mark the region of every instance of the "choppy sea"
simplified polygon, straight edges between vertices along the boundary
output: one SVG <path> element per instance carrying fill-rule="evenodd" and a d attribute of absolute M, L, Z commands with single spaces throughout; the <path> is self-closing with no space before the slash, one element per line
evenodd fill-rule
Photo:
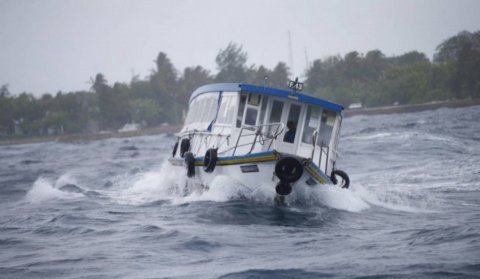
<path fill-rule="evenodd" d="M 185 173 L 169 166 L 166 160 L 170 154 L 175 138 L 171 135 L 144 136 L 135 138 L 65 143 L 57 142 L 4 146 L 0 146 L 0 278 L 480 278 L 480 106 L 467 108 L 443 109 L 406 114 L 359 116 L 344 119 L 337 166 L 350 174 L 351 185 L 349 190 L 332 187 L 318 187 L 307 195 L 297 194 L 303 189 L 295 189 L 286 206 L 278 206 L 273 202 L 274 190 L 267 186 L 254 189 L 225 177 L 218 177 L 207 193 L 196 189 L 185 191 Z"/>

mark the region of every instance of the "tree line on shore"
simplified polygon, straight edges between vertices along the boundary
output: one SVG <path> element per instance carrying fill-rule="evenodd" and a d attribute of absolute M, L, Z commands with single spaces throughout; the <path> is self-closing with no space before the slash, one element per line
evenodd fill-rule
<path fill-rule="evenodd" d="M 48 93 L 38 98 L 26 92 L 16 95 L 10 93 L 7 84 L 0 87 L 0 136 L 19 135 L 38 135 L 53 134 L 92 133 L 104 130 L 117 130 L 127 123 L 138 123 L 144 126 L 158 126 L 166 123 L 170 125 L 182 124 L 190 95 L 196 87 L 213 82 L 230 82 L 247 83 L 285 88 L 290 76 L 289 69 L 285 63 L 279 62 L 272 70 L 264 66 L 247 65 L 248 54 L 238 44 L 230 43 L 225 49 L 221 49 L 215 59 L 218 72 L 215 76 L 202 66 L 188 67 L 179 73 L 166 54 L 160 51 L 155 61 L 155 69 L 145 78 L 134 76 L 129 83 L 114 82 L 111 86 L 103 73 L 98 73 L 91 80 L 91 89 L 69 93 L 59 92 L 54 96 Z M 305 83 L 306 91 L 314 95 L 340 103 L 347 107 L 352 104 L 371 107 L 387 105 L 420 103 L 439 100 L 480 98 L 480 31 L 472 33 L 463 31 L 439 44 L 432 62 L 423 53 L 412 51 L 399 56 L 386 57 L 380 50 L 372 50 L 364 54 L 354 51 L 348 53 L 344 56 L 337 55 L 313 61 L 305 71 Z"/>

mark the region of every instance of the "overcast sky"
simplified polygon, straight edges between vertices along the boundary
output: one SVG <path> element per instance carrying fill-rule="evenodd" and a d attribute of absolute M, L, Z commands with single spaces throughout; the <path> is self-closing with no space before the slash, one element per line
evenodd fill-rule
<path fill-rule="evenodd" d="M 399 55 L 412 50 L 418 50 L 432 57 L 436 47 L 439 43 L 463 30 L 472 32 L 480 30 L 480 1 L 476 0 L 381 0 L 324 1 L 319 0 L 82 0 L 0 0 L 0 85 L 8 83 L 11 92 L 16 94 L 26 91 L 38 96 L 47 92 L 54 94 L 60 90 L 65 92 L 90 88 L 87 81 L 97 73 L 103 73 L 111 85 L 114 81 L 129 82 L 133 74 L 139 74 L 143 79 L 155 66 L 153 61 L 161 50 L 165 52 L 180 73 L 185 67 L 200 65 L 210 70 L 213 75 L 217 72 L 215 61 L 216 54 L 231 42 L 239 43 L 248 54 L 248 65 L 264 65 L 272 69 L 279 61 L 286 62 L 293 70 L 294 76 L 303 76 L 308 61 L 356 50 L 363 53 L 377 48 L 387 55 Z M 288 34 L 290 30 L 291 37 L 293 64 L 291 64 Z"/>

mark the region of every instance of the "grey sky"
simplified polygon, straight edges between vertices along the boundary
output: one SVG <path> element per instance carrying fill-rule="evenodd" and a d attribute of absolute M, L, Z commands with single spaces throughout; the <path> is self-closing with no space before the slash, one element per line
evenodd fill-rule
<path fill-rule="evenodd" d="M 363 53 L 377 48 L 387 55 L 399 55 L 412 50 L 418 50 L 432 57 L 438 44 L 462 30 L 473 31 L 480 30 L 480 0 L 408 0 L 403 1 L 373 0 L 368 1 L 278 0 L 240 0 L 236 1 L 218 0 L 52 0 L 0 0 L 0 84 L 10 83 L 10 92 L 17 94 L 24 91 L 40 95 L 47 92 L 55 94 L 59 89 L 65 92 L 89 88 L 88 79 L 99 72 L 103 73 L 111 84 L 116 81 L 129 82 L 134 72 L 144 78 L 154 67 L 153 61 L 161 50 L 165 52 L 180 73 L 185 67 L 201 65 L 216 74 L 215 57 L 220 49 L 226 47 L 229 42 L 239 43 L 248 54 L 248 64 L 263 65 L 271 68 L 281 61 L 289 63 L 288 32 L 290 30 L 292 40 L 294 76 L 302 76 L 305 70 L 307 56 L 310 61 L 336 54 L 343 55 L 353 49 Z"/>

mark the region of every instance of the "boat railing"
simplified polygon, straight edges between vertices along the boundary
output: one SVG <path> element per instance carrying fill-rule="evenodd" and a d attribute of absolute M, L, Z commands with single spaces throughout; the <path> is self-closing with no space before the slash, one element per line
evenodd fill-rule
<path fill-rule="evenodd" d="M 233 151 L 232 156 L 234 155 L 239 147 L 251 145 L 250 149 L 248 153 L 249 154 L 253 151 L 257 142 L 264 146 L 265 141 L 271 140 L 266 151 L 270 150 L 274 141 L 283 132 L 284 128 L 284 123 L 267 123 L 269 124 L 253 125 L 246 125 L 242 126 L 239 132 L 236 143 L 234 147 L 232 147 Z M 244 143 L 240 143 L 241 138 L 250 137 L 255 136 L 251 142 Z"/>
<path fill-rule="evenodd" d="M 322 158 L 324 154 L 326 155 L 325 166 L 324 173 L 326 174 L 327 172 L 329 156 L 330 151 L 329 153 L 330 148 L 327 144 L 326 146 L 323 141 L 320 144 L 320 150 L 319 163 L 318 165 L 320 169 L 321 167 Z"/>
<path fill-rule="evenodd" d="M 313 161 L 316 148 L 318 145 L 320 152 L 319 157 L 318 166 L 321 170 L 322 158 L 324 156 L 326 156 L 324 173 L 328 173 L 327 172 L 329 161 L 330 147 L 329 145 L 324 143 L 322 139 L 319 145 L 317 142 L 318 136 L 318 132 L 316 129 L 312 134 L 312 149 L 311 158 L 309 158 Z M 331 151 L 336 154 L 337 152 L 335 149 Z"/>
<path fill-rule="evenodd" d="M 311 158 L 309 159 L 313 160 L 316 147 L 316 144 L 318 136 L 318 131 L 316 130 L 314 130 L 312 134 L 312 143 L 313 147 L 312 148 Z"/>

